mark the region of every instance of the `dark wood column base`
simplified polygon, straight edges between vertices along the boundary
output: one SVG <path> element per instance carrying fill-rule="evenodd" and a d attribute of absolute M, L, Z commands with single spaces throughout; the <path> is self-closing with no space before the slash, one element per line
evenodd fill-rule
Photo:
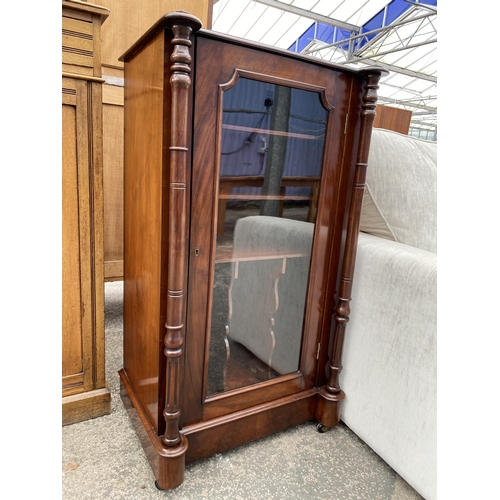
<path fill-rule="evenodd" d="M 340 421 L 340 410 L 341 402 L 345 397 L 345 393 L 341 390 L 336 394 L 332 394 L 327 391 L 324 386 L 318 389 L 318 400 L 315 418 L 321 424 L 326 427 L 332 427 L 338 425 Z"/>
<path fill-rule="evenodd" d="M 138 398 L 124 370 L 119 371 L 121 385 L 121 398 L 128 413 L 134 428 L 139 438 L 148 460 L 156 479 L 156 484 L 159 489 L 166 490 L 173 489 L 181 485 L 184 480 L 185 462 L 185 458 L 188 447 L 188 441 L 186 437 L 181 434 L 180 436 L 181 440 L 180 444 L 170 449 L 164 447 L 161 436 L 157 436 L 156 432 Z"/>

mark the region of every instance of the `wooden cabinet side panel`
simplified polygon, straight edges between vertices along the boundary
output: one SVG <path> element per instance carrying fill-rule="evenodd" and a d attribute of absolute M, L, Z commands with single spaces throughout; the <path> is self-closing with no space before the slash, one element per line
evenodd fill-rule
<path fill-rule="evenodd" d="M 109 17 L 103 25 L 102 32 L 102 65 L 113 67 L 123 67 L 123 63 L 117 60 L 127 50 L 155 23 L 163 16 L 170 12 L 182 10 L 198 17 L 202 22 L 204 28 L 211 29 L 211 23 L 213 4 L 213 0 L 159 0 L 144 2 L 139 2 L 131 0 L 96 0 L 92 3 L 111 9 Z"/>
<path fill-rule="evenodd" d="M 67 2 L 63 0 L 62 23 L 63 76 L 62 95 L 62 251 L 62 409 L 63 425 L 106 414 L 110 412 L 110 394 L 105 378 L 103 249 L 102 99 L 102 88 L 100 76 L 100 26 L 109 11 L 91 4 Z"/>
<path fill-rule="evenodd" d="M 103 218 L 104 214 L 103 197 L 103 133 L 102 110 L 102 84 L 91 81 L 89 85 L 91 106 L 91 139 L 92 143 L 91 156 L 90 188 L 91 204 L 91 275 L 93 283 L 92 291 L 94 331 L 93 345 L 94 389 L 100 389 L 106 387 L 105 374 L 105 329 L 104 306 L 104 262 L 103 258 L 104 252 L 104 228 Z"/>
<path fill-rule="evenodd" d="M 409 131 L 410 124 L 412 116 L 412 111 L 401 109 L 383 105 L 377 105 L 376 114 L 373 127 L 390 130 L 407 135 Z"/>
<path fill-rule="evenodd" d="M 123 193 L 122 189 L 123 177 L 123 87 L 113 86 L 104 84 L 103 88 L 104 98 L 103 120 L 104 158 L 104 202 L 105 206 L 104 251 L 104 269 L 106 281 L 123 280 Z M 126 0 L 99 0 L 93 3 L 110 9 L 110 14 L 102 28 L 102 52 L 103 74 L 123 79 L 123 63 L 117 60 L 144 32 L 162 16 L 169 12 L 182 9 L 198 17 L 202 22 L 204 28 L 211 28 L 213 0 L 160 0 L 143 4 Z"/>
<path fill-rule="evenodd" d="M 93 357 L 93 328 L 91 241 L 91 217 L 89 175 L 90 160 L 89 155 L 89 134 L 87 116 L 88 97 L 86 81 L 63 79 L 63 105 L 62 122 L 63 135 L 62 140 L 63 148 L 62 171 L 63 219 L 62 229 L 63 239 L 62 259 L 63 335 L 63 386 L 80 386 L 66 389 L 72 393 L 91 389 L 93 381 L 92 361 Z"/>
<path fill-rule="evenodd" d="M 128 83 L 125 94 L 124 204 L 124 369 L 152 423 L 158 428 L 159 358 L 159 353 L 163 354 L 164 326 L 159 319 L 162 313 L 160 304 L 162 245 L 162 176 L 163 97 L 164 59 L 163 34 L 160 34 L 125 66 L 125 76 Z"/>
<path fill-rule="evenodd" d="M 103 129 L 104 181 L 104 245 L 105 279 L 118 277 L 122 280 L 123 274 L 123 135 L 124 123 L 123 106 L 104 103 L 103 108 Z"/>
<path fill-rule="evenodd" d="M 62 360 L 63 394 L 68 395 L 105 387 L 104 324 L 103 242 L 102 161 L 101 86 L 95 83 L 63 78 L 62 130 L 62 234 L 63 238 L 62 259 L 62 289 L 63 303 L 62 307 L 63 329 Z"/>
<path fill-rule="evenodd" d="M 78 179 L 77 164 L 76 95 L 72 95 L 72 99 L 68 98 L 63 100 L 62 111 L 62 243 L 62 334 L 62 376 L 66 377 L 79 373 L 83 373 L 82 358 L 82 328 L 81 324 L 82 316 L 80 289 L 81 276 L 80 269 L 78 211 Z M 76 93 L 76 89 L 69 89 L 74 91 Z"/>
<path fill-rule="evenodd" d="M 94 28 L 92 18 L 82 19 L 73 19 L 63 16 L 62 21 L 62 60 L 63 64 L 67 64 L 81 66 L 91 68 L 94 66 Z"/>

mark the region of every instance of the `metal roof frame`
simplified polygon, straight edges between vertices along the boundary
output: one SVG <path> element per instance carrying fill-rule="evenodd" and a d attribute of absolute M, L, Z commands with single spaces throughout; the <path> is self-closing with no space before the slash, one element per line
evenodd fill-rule
<path fill-rule="evenodd" d="M 389 70 L 390 74 L 380 81 L 379 102 L 413 111 L 411 127 L 437 132 L 437 0 L 228 0 L 215 0 L 213 30 L 277 46 L 344 65 L 355 66 L 376 64 Z M 295 35 L 294 41 L 284 44 L 290 35 Z M 225 10 L 225 17 L 220 15 Z"/>

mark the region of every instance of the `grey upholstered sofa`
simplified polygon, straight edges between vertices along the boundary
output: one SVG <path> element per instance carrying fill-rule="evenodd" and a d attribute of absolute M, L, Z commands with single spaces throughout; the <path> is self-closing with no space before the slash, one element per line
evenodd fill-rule
<path fill-rule="evenodd" d="M 376 128 L 372 137 L 353 288 L 352 310 L 345 337 L 341 385 L 347 395 L 341 407 L 341 420 L 427 500 L 436 499 L 437 435 L 436 395 L 437 367 L 436 317 L 437 313 L 437 144 Z"/>
<path fill-rule="evenodd" d="M 242 344 L 269 366 L 278 374 L 287 374 L 298 370 L 301 343 L 302 329 L 314 227 L 312 223 L 277 217 L 261 216 L 248 216 L 237 221 L 234 234 L 234 250 L 236 255 L 242 250 L 256 258 L 260 255 L 275 255 L 273 259 L 233 262 L 231 292 L 231 312 L 228 323 L 229 338 Z M 238 272 L 239 278 L 234 279 Z"/>
<path fill-rule="evenodd" d="M 437 144 L 376 128 L 372 136 L 353 287 L 350 321 L 347 326 L 340 383 L 346 395 L 341 407 L 341 420 L 427 500 L 436 499 L 436 391 L 436 358 L 437 210 Z M 247 264 L 247 279 L 233 280 L 233 315 L 229 325 L 230 338 L 239 341 L 279 373 L 286 373 L 297 369 L 303 309 L 313 227 L 310 223 L 268 217 L 250 217 L 239 220 L 235 233 L 235 247 L 251 248 L 257 253 L 261 248 L 290 246 L 290 239 L 305 257 L 287 260 L 287 273 L 282 274 L 273 262 L 264 270 L 261 264 Z M 237 290 L 252 281 L 262 282 L 262 274 L 279 281 L 283 302 L 295 303 L 276 324 L 271 348 L 269 335 L 254 335 L 255 331 L 265 332 L 269 325 L 269 314 L 249 318 L 249 311 L 259 310 L 258 305 L 248 307 L 249 295 L 247 289 Z M 255 327 L 257 319 L 263 321 L 260 328 Z"/>

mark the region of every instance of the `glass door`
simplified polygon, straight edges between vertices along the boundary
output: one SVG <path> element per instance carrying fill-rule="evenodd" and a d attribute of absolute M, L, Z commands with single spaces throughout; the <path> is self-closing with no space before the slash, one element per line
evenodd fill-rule
<path fill-rule="evenodd" d="M 316 380 L 323 377 L 327 346 L 331 305 L 328 301 L 330 259 L 338 244 L 334 242 L 332 228 L 339 207 L 346 203 L 338 197 L 341 182 L 339 165 L 343 164 L 344 131 L 351 81 L 331 69 L 303 60 L 212 38 L 209 33 L 197 38 L 195 59 L 190 200 L 189 268 L 187 300 L 182 425 L 193 426 L 243 410 L 284 401 L 313 397 Z"/>
<path fill-rule="evenodd" d="M 206 396 L 218 394 L 263 382 L 298 371 L 301 351 L 312 248 L 318 202 L 328 115 L 319 93 L 261 80 L 238 76 L 220 91 L 219 105 L 222 109 L 218 149 L 216 242 L 212 265 L 213 281 L 211 288 L 208 369 L 206 383 Z"/>

